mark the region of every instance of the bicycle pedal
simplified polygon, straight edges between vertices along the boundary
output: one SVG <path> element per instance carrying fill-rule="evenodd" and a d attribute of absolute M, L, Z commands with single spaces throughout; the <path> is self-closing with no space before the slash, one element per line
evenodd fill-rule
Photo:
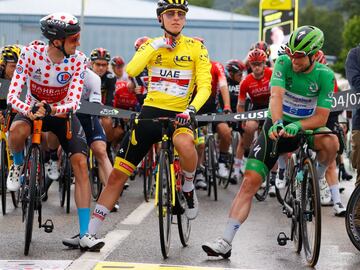
<path fill-rule="evenodd" d="M 41 227 L 43 227 L 45 232 L 47 233 L 51 233 L 53 231 L 54 227 L 54 225 L 51 219 L 47 219 L 44 224 L 41 225 Z"/>
<path fill-rule="evenodd" d="M 277 238 L 277 241 L 280 246 L 284 246 L 286 245 L 288 240 L 290 240 L 290 238 L 286 236 L 287 235 L 283 232 L 280 232 Z"/>

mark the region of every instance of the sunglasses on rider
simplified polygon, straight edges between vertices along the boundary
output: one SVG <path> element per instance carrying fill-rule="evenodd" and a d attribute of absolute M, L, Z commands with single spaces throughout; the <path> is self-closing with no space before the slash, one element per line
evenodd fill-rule
<path fill-rule="evenodd" d="M 250 65 L 253 66 L 260 66 L 264 65 L 264 62 L 250 62 Z"/>
<path fill-rule="evenodd" d="M 178 10 L 169 10 L 165 12 L 164 11 L 165 16 L 170 19 L 171 19 L 176 16 L 174 15 L 177 14 L 177 15 L 180 19 L 184 19 L 186 15 L 186 12 Z"/>
<path fill-rule="evenodd" d="M 302 51 L 298 51 L 292 52 L 290 48 L 288 47 L 286 47 L 285 50 L 286 53 L 289 57 L 294 58 L 301 58 L 307 56 L 306 52 Z"/>

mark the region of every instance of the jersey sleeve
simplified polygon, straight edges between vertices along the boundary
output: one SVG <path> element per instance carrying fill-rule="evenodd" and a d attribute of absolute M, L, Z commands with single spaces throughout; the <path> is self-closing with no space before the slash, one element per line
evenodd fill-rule
<path fill-rule="evenodd" d="M 317 102 L 317 106 L 323 108 L 330 109 L 332 104 L 332 99 L 334 91 L 335 83 L 335 77 L 333 72 L 329 69 L 322 71 L 320 76 L 319 79 L 319 94 Z"/>
<path fill-rule="evenodd" d="M 245 105 L 247 89 L 248 87 L 248 80 L 246 80 L 246 77 L 245 79 L 241 81 L 240 86 L 239 94 L 238 99 L 238 103 L 241 105 Z"/>
<path fill-rule="evenodd" d="M 215 67 L 216 65 L 217 71 L 218 80 L 219 86 L 220 88 L 227 85 L 227 82 L 225 72 L 223 65 L 217 62 L 216 61 Z"/>
<path fill-rule="evenodd" d="M 141 73 L 145 68 L 152 57 L 156 51 L 150 44 L 153 40 L 149 40 L 146 42 L 141 46 L 139 48 L 129 63 L 127 64 L 126 69 L 126 73 L 131 77 L 135 77 Z"/>
<path fill-rule="evenodd" d="M 288 57 L 289 56 L 283 55 L 279 57 L 278 57 L 275 63 L 274 70 L 273 70 L 270 82 L 271 87 L 276 86 L 278 86 L 284 89 L 285 89 L 286 81 L 285 82 L 287 70 L 291 70 L 291 62 Z"/>
<path fill-rule="evenodd" d="M 77 68 L 73 74 L 69 84 L 68 92 L 63 105 L 56 106 L 56 110 L 55 115 L 60 115 L 68 112 L 72 109 L 74 113 L 80 108 L 79 106 L 82 92 L 84 83 L 86 64 L 86 58 L 84 54 L 80 53 L 77 58 L 77 62 L 76 66 Z"/>
<path fill-rule="evenodd" d="M 12 108 L 19 112 L 23 114 L 27 114 L 27 113 L 31 108 L 30 106 L 20 100 L 20 96 L 24 85 L 25 85 L 29 71 L 28 70 L 25 63 L 26 63 L 27 59 L 29 59 L 30 55 L 29 51 L 27 47 L 24 47 L 21 52 L 19 61 L 18 62 L 16 66 L 16 70 L 14 72 L 9 89 L 9 92 L 7 98 L 7 103 L 11 103 L 12 104 Z"/>
<path fill-rule="evenodd" d="M 197 86 L 197 92 L 191 104 L 198 111 L 204 104 L 207 100 L 211 93 L 211 65 L 206 47 L 197 40 L 197 48 L 194 56 L 195 58 L 195 82 Z"/>
<path fill-rule="evenodd" d="M 101 80 L 99 76 L 96 73 L 89 69 L 86 70 L 86 72 L 87 76 L 84 83 L 87 85 L 88 89 L 90 89 L 89 101 L 95 103 L 101 103 Z"/>

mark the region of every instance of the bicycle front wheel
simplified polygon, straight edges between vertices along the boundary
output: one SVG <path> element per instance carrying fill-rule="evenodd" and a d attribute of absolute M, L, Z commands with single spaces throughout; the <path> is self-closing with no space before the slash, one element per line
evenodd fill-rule
<path fill-rule="evenodd" d="M 159 224 L 160 242 L 162 254 L 165 260 L 168 256 L 170 247 L 171 233 L 172 214 L 171 197 L 171 179 L 170 162 L 169 153 L 165 151 L 161 151 L 160 155 L 158 177 L 159 177 L 157 185 L 158 199 L 158 214 Z"/>
<path fill-rule="evenodd" d="M 206 175 L 208 192 L 208 196 L 211 196 L 211 192 L 213 189 L 214 196 L 214 200 L 217 201 L 217 179 L 216 172 L 217 168 L 216 161 L 217 163 L 216 151 L 216 147 L 215 140 L 213 136 L 209 136 L 206 147 L 207 151 L 206 156 L 207 160 L 206 161 Z"/>
<path fill-rule="evenodd" d="M 149 202 L 151 197 L 153 196 L 153 162 L 154 164 L 153 155 L 153 150 L 151 149 L 144 158 L 143 165 L 144 165 L 143 172 L 143 190 L 144 198 L 146 202 Z"/>
<path fill-rule="evenodd" d="M 321 209 L 320 202 L 319 185 L 317 175 L 314 167 L 313 162 L 310 158 L 306 158 L 303 162 L 303 174 L 304 176 L 302 182 L 301 201 L 302 215 L 300 216 L 302 236 L 303 240 L 303 244 L 305 255 L 307 261 L 310 266 L 315 266 L 318 260 L 320 252 L 321 236 Z"/>
<path fill-rule="evenodd" d="M 174 207 L 178 210 L 176 211 L 177 217 L 178 228 L 180 240 L 183 246 L 185 247 L 189 244 L 188 243 L 190 237 L 191 227 L 191 221 L 187 218 L 185 214 L 186 200 L 182 192 L 183 191 L 177 191 L 176 194 L 176 207 Z M 182 180 L 182 185 L 183 183 L 183 178 Z"/>
<path fill-rule="evenodd" d="M 6 144 L 5 140 L 1 140 L 0 145 L 0 167 L 1 173 L 0 171 L 1 183 L 0 181 L 1 187 L 1 194 L 2 210 L 2 214 L 5 215 L 6 213 L 6 198 L 7 188 L 6 184 L 8 172 L 8 164 L 6 154 Z"/>
<path fill-rule="evenodd" d="M 71 180 L 72 174 L 72 169 L 71 164 L 69 159 L 67 157 L 66 162 L 65 172 L 64 179 L 64 185 L 66 192 L 66 213 L 70 213 L 71 197 L 71 190 L 72 178 Z"/>
<path fill-rule="evenodd" d="M 96 163 L 95 156 L 94 156 L 92 151 L 91 150 L 88 159 L 89 174 L 89 178 L 91 189 L 92 196 L 95 201 L 98 199 L 102 190 L 102 184 L 99 178 L 97 165 Z"/>
<path fill-rule="evenodd" d="M 25 181 L 28 185 L 28 187 L 24 194 L 26 196 L 22 199 L 26 201 L 26 206 L 24 210 L 26 211 L 25 216 L 25 240 L 24 255 L 28 256 L 31 241 L 32 239 L 33 223 L 34 215 L 36 200 L 36 187 L 37 177 L 40 173 L 40 159 L 39 161 L 40 156 L 39 149 L 35 147 L 31 151 L 31 159 L 29 158 L 25 164 L 25 171 L 24 178 L 25 176 Z"/>
<path fill-rule="evenodd" d="M 346 216 L 345 217 L 345 221 L 347 233 L 351 241 L 356 248 L 360 251 L 360 185 L 358 185 L 354 190 L 352 193 L 347 206 Z"/>

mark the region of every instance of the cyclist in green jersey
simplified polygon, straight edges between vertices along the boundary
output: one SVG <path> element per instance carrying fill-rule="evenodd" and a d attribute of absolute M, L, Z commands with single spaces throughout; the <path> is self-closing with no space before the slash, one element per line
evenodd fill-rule
<path fill-rule="evenodd" d="M 334 86 L 334 74 L 328 67 L 315 61 L 315 53 L 322 48 L 324 40 L 323 31 L 313 26 L 303 26 L 296 29 L 291 35 L 286 48 L 286 54 L 277 58 L 270 83 L 271 87 L 271 95 L 268 115 L 260 135 L 252 148 L 246 165 L 243 182 L 233 202 L 223 236 L 210 243 L 206 243 L 201 247 L 210 256 L 221 256 L 225 258 L 231 256 L 232 242 L 236 233 L 249 214 L 252 201 L 254 195 L 277 160 L 279 154 L 296 150 L 299 145 L 299 139 L 297 135 L 300 130 L 324 130 L 330 111 Z M 317 171 L 320 179 L 324 177 L 327 166 L 333 161 L 339 148 L 338 138 L 334 134 L 316 135 L 310 143 L 311 148 L 316 150 L 318 163 Z M 274 157 L 270 157 L 274 140 L 280 137 L 278 144 L 278 154 Z"/>

